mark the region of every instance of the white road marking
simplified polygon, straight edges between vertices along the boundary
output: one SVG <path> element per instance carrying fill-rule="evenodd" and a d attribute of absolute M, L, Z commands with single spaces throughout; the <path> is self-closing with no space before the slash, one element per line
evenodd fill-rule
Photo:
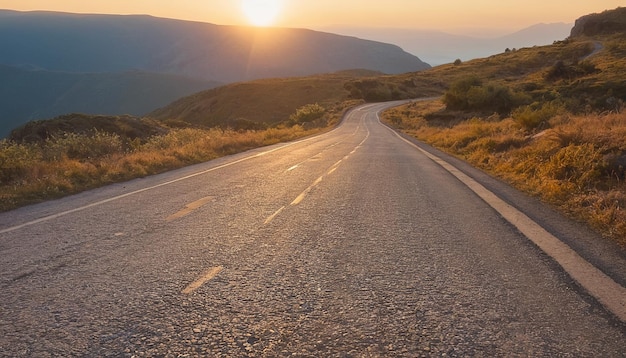
<path fill-rule="evenodd" d="M 300 194 L 291 202 L 290 206 L 294 206 L 300 204 L 304 199 L 309 192 L 323 180 L 324 176 L 328 175 L 334 172 L 341 163 L 349 158 L 350 155 L 356 152 L 356 150 L 360 148 L 366 141 L 370 137 L 370 132 L 365 125 L 367 132 L 365 138 L 357 145 L 351 153 L 345 156 L 332 165 L 326 173 L 318 178 L 307 188 Z"/>
<path fill-rule="evenodd" d="M 428 152 L 401 136 L 390 128 L 382 125 L 391 131 L 402 140 L 414 147 L 454 176 L 469 188 L 542 250 L 556 261 L 568 274 L 603 305 L 622 321 L 626 323 L 626 289 L 583 258 L 566 244 L 548 232 L 542 227 L 526 215 L 501 199 L 482 185 L 455 167 L 439 157 Z"/>

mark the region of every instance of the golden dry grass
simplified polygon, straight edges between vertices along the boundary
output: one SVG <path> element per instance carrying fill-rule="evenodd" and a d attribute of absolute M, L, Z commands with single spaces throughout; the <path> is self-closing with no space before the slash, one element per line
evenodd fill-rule
<path fill-rule="evenodd" d="M 153 136 L 143 144 L 137 145 L 132 149 L 124 149 L 118 136 L 100 133 L 93 135 L 83 135 L 71 134 L 61 137 L 48 139 L 44 144 L 19 144 L 6 140 L 0 141 L 0 210 L 5 211 L 27 204 L 67 195 L 111 183 L 154 174 L 254 148 L 291 140 L 318 133 L 326 128 L 305 129 L 300 125 L 290 127 L 274 128 L 256 131 L 239 131 L 215 129 L 175 129 L 164 135 Z"/>
<path fill-rule="evenodd" d="M 535 133 L 530 133 L 512 118 L 477 118 L 454 122 L 429 121 L 433 113 L 439 112 L 445 107 L 440 100 L 426 102 L 416 102 L 384 113 L 384 120 L 418 139 L 451 153 L 533 195 L 537 196 L 579 219 L 583 219 L 606 235 L 626 246 L 626 186 L 623 167 L 618 160 L 625 160 L 626 146 L 626 112 L 583 115 L 560 114 L 550 120 L 550 129 Z"/>

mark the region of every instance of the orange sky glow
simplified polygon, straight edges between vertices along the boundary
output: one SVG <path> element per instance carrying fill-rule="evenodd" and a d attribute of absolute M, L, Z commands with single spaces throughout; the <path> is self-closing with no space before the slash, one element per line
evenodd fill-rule
<path fill-rule="evenodd" d="M 252 0 L 276 3 L 277 9 L 266 25 L 283 27 L 316 28 L 339 25 L 344 26 L 425 29 L 434 29 L 454 32 L 472 28 L 491 29 L 502 31 L 520 29 L 539 23 L 551 23 L 558 22 L 573 23 L 579 16 L 623 6 L 623 0 L 525 0 L 521 1 L 515 0 L 447 0 L 427 1 L 405 0 Z M 92 0 L 88 1 L 80 0 L 0 0 L 0 9 L 8 9 L 25 11 L 40 10 L 86 13 L 119 14 L 145 14 L 162 17 L 206 22 L 223 25 L 254 25 L 241 4 L 251 0 Z"/>

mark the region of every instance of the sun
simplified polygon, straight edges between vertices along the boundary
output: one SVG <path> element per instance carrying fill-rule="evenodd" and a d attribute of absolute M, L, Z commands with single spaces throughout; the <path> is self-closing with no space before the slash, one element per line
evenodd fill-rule
<path fill-rule="evenodd" d="M 242 9 L 251 24 L 255 26 L 268 26 L 273 24 L 281 9 L 281 0 L 241 0 Z"/>

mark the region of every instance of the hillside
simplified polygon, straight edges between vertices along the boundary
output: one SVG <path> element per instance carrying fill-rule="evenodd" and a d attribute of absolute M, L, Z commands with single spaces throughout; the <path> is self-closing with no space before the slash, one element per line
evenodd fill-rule
<path fill-rule="evenodd" d="M 326 104 L 347 99 L 359 99 L 367 101 L 380 101 L 438 95 L 442 94 L 456 82 L 469 78 L 475 78 L 481 83 L 516 95 L 518 103 L 506 98 L 493 99 L 497 102 L 502 102 L 505 112 L 521 105 L 558 99 L 572 112 L 614 110 L 619 100 L 626 100 L 626 82 L 622 75 L 626 70 L 626 63 L 623 59 L 625 42 L 621 34 L 588 38 L 571 38 L 548 45 L 522 48 L 479 59 L 434 67 L 430 70 L 389 76 L 384 76 L 367 73 L 358 79 L 339 74 L 299 78 L 264 80 L 234 84 L 195 94 L 181 99 L 147 115 L 160 121 L 176 120 L 210 127 L 239 118 L 273 124 L 285 119 L 289 113 L 299 106 L 309 103 Z M 598 43 L 604 50 L 583 61 L 596 50 Z M 493 114 L 494 108 L 483 109 L 488 115 Z M 463 116 L 471 116 L 475 113 L 470 111 Z"/>
<path fill-rule="evenodd" d="M 442 91 L 435 86 L 423 85 L 418 86 L 397 76 L 383 76 L 379 73 L 368 71 L 344 71 L 338 73 L 314 76 L 260 80 L 242 83 L 237 83 L 198 93 L 178 100 L 165 107 L 148 114 L 147 116 L 164 122 L 173 121 L 189 123 L 206 127 L 223 126 L 233 121 L 242 119 L 272 125 L 279 124 L 287 119 L 298 108 L 307 104 L 317 103 L 328 108 L 347 100 L 367 100 L 378 101 L 411 98 L 439 93 Z"/>
<path fill-rule="evenodd" d="M 613 10 L 608 10 L 602 13 L 583 16 L 577 20 L 574 27 L 571 32 L 571 37 L 587 36 L 607 35 L 626 32 L 626 8 L 622 7 Z"/>
<path fill-rule="evenodd" d="M 414 74 L 414 82 L 437 78 L 446 83 L 447 89 L 441 98 L 433 101 L 417 102 L 393 110 L 384 115 L 385 121 L 406 133 L 456 156 L 547 202 L 579 220 L 583 220 L 603 234 L 626 247 L 626 130 L 626 29 L 620 30 L 615 19 L 624 19 L 623 8 L 589 16 L 577 21 L 576 35 L 553 45 L 519 49 L 487 58 L 436 67 L 423 73 Z"/>
<path fill-rule="evenodd" d="M 181 97 L 220 85 L 216 82 L 194 79 L 177 75 L 133 71 L 117 73 L 74 73 L 27 69 L 0 65 L 0 138 L 7 136 L 11 130 L 31 120 L 45 119 L 69 113 L 98 113 L 112 115 L 128 114 L 138 116 L 145 114 L 164 104 L 169 103 Z"/>

